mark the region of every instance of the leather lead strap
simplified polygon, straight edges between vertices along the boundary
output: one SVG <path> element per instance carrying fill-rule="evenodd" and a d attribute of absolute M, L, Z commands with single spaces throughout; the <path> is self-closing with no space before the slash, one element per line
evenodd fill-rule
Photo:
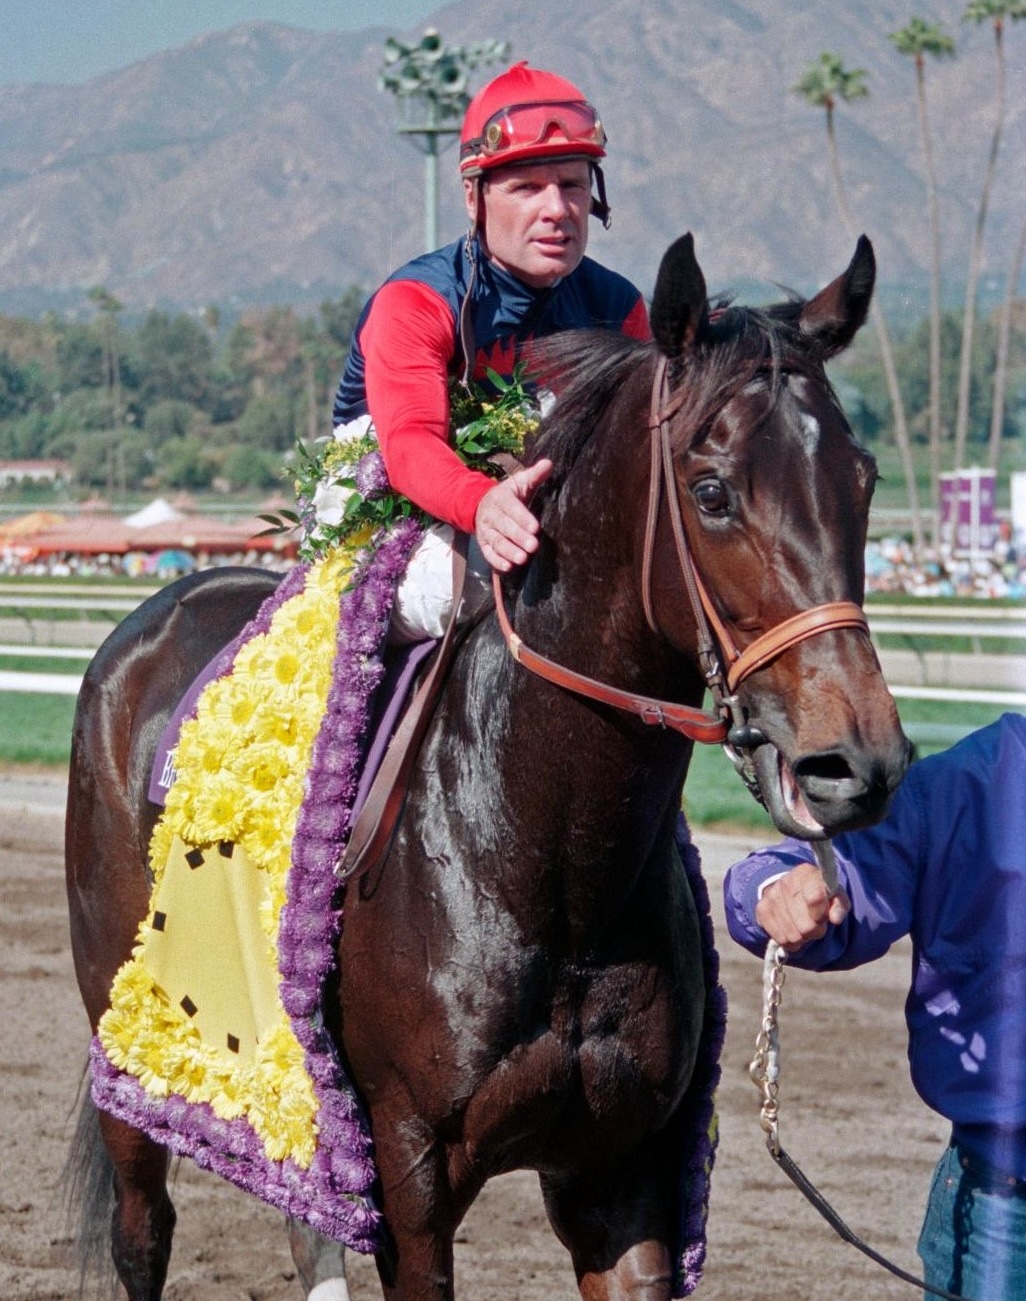
<path fill-rule="evenodd" d="M 785 1150 L 778 1143 L 776 1150 L 769 1148 L 771 1156 L 782 1170 L 843 1241 L 851 1245 L 895 1276 L 919 1289 L 949 1301 L 972 1301 L 962 1294 L 952 1292 L 931 1284 L 903 1269 L 872 1248 L 851 1229 Z"/>

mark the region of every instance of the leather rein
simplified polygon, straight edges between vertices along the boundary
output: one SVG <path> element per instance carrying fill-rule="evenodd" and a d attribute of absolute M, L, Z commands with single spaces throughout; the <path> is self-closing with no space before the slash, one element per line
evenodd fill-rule
<path fill-rule="evenodd" d="M 514 630 L 507 613 L 499 575 L 494 570 L 492 577 L 499 623 L 512 657 L 530 671 L 558 686 L 589 699 L 632 713 L 646 724 L 670 728 L 697 742 L 714 744 L 726 742 L 730 728 L 744 723 L 735 691 L 744 680 L 805 639 L 821 633 L 853 628 L 868 634 L 868 623 L 860 606 L 850 601 L 833 601 L 815 606 L 790 617 L 740 650 L 718 614 L 694 562 L 685 531 L 670 437 L 670 423 L 686 399 L 686 391 L 670 392 L 667 357 L 660 355 L 653 381 L 649 420 L 651 465 L 642 572 L 642 600 L 648 626 L 658 634 L 652 597 L 652 579 L 657 523 L 665 494 L 680 570 L 696 624 L 699 660 L 716 708 L 714 712 L 644 696 L 606 684 L 561 665 L 527 646 Z"/>

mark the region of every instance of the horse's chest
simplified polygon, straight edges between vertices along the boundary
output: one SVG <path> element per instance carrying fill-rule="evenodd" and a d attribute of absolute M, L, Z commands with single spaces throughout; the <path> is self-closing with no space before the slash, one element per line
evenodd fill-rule
<path fill-rule="evenodd" d="M 547 1165 L 587 1144 L 602 1143 L 604 1151 L 628 1150 L 668 1120 L 686 1087 L 692 1071 L 704 999 L 700 975 L 694 987 L 670 981 L 663 970 L 624 966 L 586 977 L 579 974 L 554 990 L 554 997 L 527 1033 L 522 1034 L 480 1079 L 464 1115 L 464 1137 L 474 1149 L 500 1141 L 512 1163 Z"/>

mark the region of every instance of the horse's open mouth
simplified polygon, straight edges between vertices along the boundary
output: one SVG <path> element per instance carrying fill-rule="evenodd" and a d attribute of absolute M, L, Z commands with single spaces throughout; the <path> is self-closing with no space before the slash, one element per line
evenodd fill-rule
<path fill-rule="evenodd" d="M 753 759 L 765 805 L 777 828 L 784 834 L 803 839 L 819 839 L 828 835 L 824 827 L 808 808 L 797 780 L 779 750 L 769 742 L 755 749 Z"/>

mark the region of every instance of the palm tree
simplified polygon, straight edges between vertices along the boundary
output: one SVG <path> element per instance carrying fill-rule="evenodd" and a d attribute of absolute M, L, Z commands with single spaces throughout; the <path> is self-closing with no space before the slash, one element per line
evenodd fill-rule
<path fill-rule="evenodd" d="M 120 358 L 117 316 L 123 309 L 123 304 L 103 286 L 97 286 L 89 290 L 87 297 L 96 307 L 102 322 L 101 334 L 103 381 L 108 401 L 107 493 L 109 501 L 113 499 L 115 479 L 115 450 L 116 432 L 121 423 L 122 416 Z M 121 486 L 124 492 L 123 475 Z"/>
<path fill-rule="evenodd" d="M 848 202 L 841 172 L 834 125 L 834 112 L 837 101 L 848 102 L 868 96 L 864 69 L 845 69 L 839 55 L 824 51 L 816 62 L 810 63 L 792 89 L 812 106 L 825 111 L 828 152 L 839 210 L 853 239 L 858 235 Z M 913 533 L 913 549 L 917 560 L 923 553 L 922 523 L 904 401 L 900 389 L 890 336 L 878 299 L 875 295 L 871 305 L 871 317 L 879 344 L 884 373 L 893 413 L 895 437 L 905 474 Z"/>
<path fill-rule="evenodd" d="M 993 399 L 988 449 L 988 467 L 996 471 L 999 465 L 1003 430 L 1012 316 L 1024 260 L 1026 256 L 1026 222 L 1023 223 L 1017 243 L 1004 299 L 999 318 L 993 389 Z"/>
<path fill-rule="evenodd" d="M 1016 21 L 1026 16 L 1026 2 L 1022 0 L 971 0 L 963 15 L 963 21 L 981 23 L 990 20 L 994 34 L 997 68 L 995 121 L 971 245 L 966 290 L 955 431 L 954 464 L 956 470 L 964 460 L 968 429 L 972 352 L 974 338 L 977 288 L 982 262 L 983 237 L 1006 113 L 1006 77 L 1003 35 L 1006 20 Z"/>
<path fill-rule="evenodd" d="M 940 24 L 930 24 L 914 16 L 906 27 L 891 34 L 890 39 L 899 53 L 910 57 L 914 60 L 919 118 L 924 157 L 931 242 L 930 324 L 929 351 L 929 429 L 930 475 L 935 541 L 939 509 L 940 447 L 942 437 L 940 315 L 940 233 L 936 176 L 927 110 L 925 64 L 927 55 L 937 58 L 954 56 L 955 46 L 953 39 L 944 32 Z"/>

